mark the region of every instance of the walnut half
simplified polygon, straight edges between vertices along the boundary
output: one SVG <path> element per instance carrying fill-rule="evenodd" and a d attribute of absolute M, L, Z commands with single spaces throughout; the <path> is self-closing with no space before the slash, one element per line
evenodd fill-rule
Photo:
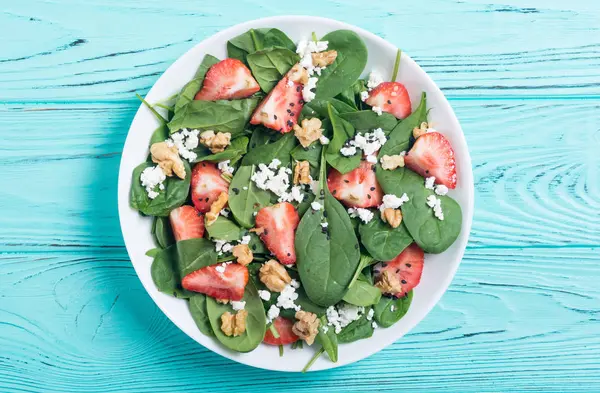
<path fill-rule="evenodd" d="M 304 85 L 308 83 L 309 76 L 307 70 L 298 63 L 294 65 L 287 75 L 289 80 Z"/>
<path fill-rule="evenodd" d="M 378 281 L 374 286 L 378 288 L 384 293 L 391 294 L 393 295 L 402 291 L 402 287 L 400 282 L 398 278 L 393 274 L 389 271 L 385 270 L 382 273 Z"/>
<path fill-rule="evenodd" d="M 313 53 L 312 56 L 313 63 L 314 65 L 322 68 L 327 66 L 333 63 L 337 57 L 337 51 L 333 50 L 328 50 L 330 51 L 326 51 L 318 53 Z"/>
<path fill-rule="evenodd" d="M 241 310 L 234 314 L 229 313 L 231 312 L 226 312 L 221 315 L 221 329 L 223 333 L 227 336 L 234 336 L 234 337 L 242 335 L 246 329 L 246 320 L 248 313 L 246 310 Z"/>
<path fill-rule="evenodd" d="M 267 288 L 271 291 L 276 292 L 282 292 L 285 286 L 291 282 L 291 278 L 287 272 L 284 266 L 275 260 L 272 259 L 263 264 L 259 271 L 259 275 L 260 281 L 264 283 Z"/>
<path fill-rule="evenodd" d="M 180 157 L 176 146 L 171 146 L 166 142 L 159 142 L 151 145 L 150 150 L 152 161 L 160 166 L 166 176 L 173 176 L 174 172 L 179 178 L 184 179 L 186 175 L 185 171 L 185 167 Z"/>
<path fill-rule="evenodd" d="M 317 318 L 316 314 L 304 311 L 297 311 L 295 315 L 296 321 L 292 328 L 293 333 L 305 341 L 308 345 L 312 345 L 318 333 L 318 329 L 320 322 Z"/>
<path fill-rule="evenodd" d="M 422 122 L 420 126 L 421 127 L 415 127 L 413 130 L 413 137 L 416 139 L 422 135 L 426 133 L 427 133 L 429 126 L 427 122 Z"/>
<path fill-rule="evenodd" d="M 400 209 L 385 208 L 381 213 L 381 217 L 383 221 L 383 222 L 387 222 L 392 228 L 396 228 L 400 226 L 403 217 Z"/>
<path fill-rule="evenodd" d="M 394 155 L 390 156 L 388 155 L 384 155 L 380 160 L 383 169 L 386 170 L 391 170 L 395 169 L 399 167 L 404 167 L 405 163 L 404 156 L 400 155 Z"/>
<path fill-rule="evenodd" d="M 303 119 L 300 126 L 295 123 L 293 127 L 296 138 L 297 138 L 302 146 L 306 148 L 313 142 L 319 139 L 322 135 L 323 128 L 321 130 L 322 123 L 318 118 Z"/>
<path fill-rule="evenodd" d="M 222 192 L 216 200 L 211 204 L 210 211 L 206 213 L 205 218 L 205 222 L 206 226 L 212 225 L 217 219 L 221 211 L 226 205 L 228 201 L 228 196 L 227 192 Z"/>
<path fill-rule="evenodd" d="M 239 244 L 233 247 L 232 252 L 233 256 L 237 258 L 237 263 L 246 266 L 252 262 L 253 258 L 253 254 L 248 245 L 246 244 Z"/>
<path fill-rule="evenodd" d="M 310 176 L 310 165 L 308 161 L 300 161 L 295 164 L 293 182 L 295 184 L 310 184 L 311 181 Z"/>
<path fill-rule="evenodd" d="M 207 130 L 200 134 L 200 143 L 204 145 L 210 149 L 212 153 L 216 153 L 224 151 L 226 147 L 230 144 L 231 137 L 231 133 L 215 132 L 211 130 Z"/>

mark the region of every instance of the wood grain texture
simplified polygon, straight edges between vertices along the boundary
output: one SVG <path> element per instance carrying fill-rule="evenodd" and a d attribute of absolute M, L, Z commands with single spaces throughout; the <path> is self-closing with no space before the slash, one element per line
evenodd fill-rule
<path fill-rule="evenodd" d="M 0 101 L 130 99 L 133 91 L 146 92 L 171 63 L 196 43 L 220 30 L 243 21 L 274 15 L 293 14 L 312 14 L 332 17 L 367 29 L 397 45 L 414 58 L 448 94 L 453 96 L 558 95 L 572 94 L 600 96 L 600 29 L 600 2 L 587 0 L 564 1 L 552 0 L 511 0 L 496 4 L 480 0 L 453 1 L 435 0 L 413 2 L 409 8 L 402 2 L 372 2 L 361 0 L 308 0 L 300 2 L 262 1 L 251 0 L 171 1 L 167 8 L 162 0 L 129 1 L 123 2 L 104 0 L 89 2 L 63 0 L 58 3 L 37 0 L 24 0 L 3 5 L 0 15 L 0 35 L 12 38 L 0 41 Z"/>
<path fill-rule="evenodd" d="M 237 364 L 202 348 L 178 330 L 148 298 L 123 252 L 79 252 L 56 255 L 3 255 L 0 260 L 0 293 L 4 294 L 0 308 L 0 391 L 55 392 L 75 391 L 98 392 L 134 391 L 162 392 L 169 391 L 196 391 L 224 392 L 247 390 L 269 392 L 281 391 L 282 383 L 288 391 L 396 391 L 400 390 L 435 391 L 593 391 L 600 391 L 600 341 L 596 338 L 600 327 L 600 287 L 600 249 L 570 249 L 469 250 L 451 287 L 431 314 L 411 333 L 387 349 L 358 363 L 333 370 L 306 375 L 274 373 Z"/>

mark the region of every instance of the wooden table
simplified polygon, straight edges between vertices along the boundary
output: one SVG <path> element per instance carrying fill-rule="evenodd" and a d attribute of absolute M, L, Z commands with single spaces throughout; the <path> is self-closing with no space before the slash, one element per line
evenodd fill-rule
<path fill-rule="evenodd" d="M 340 0 L 201 0 L 90 0 L 3 0 L 0 9 L 0 187 L 0 392 L 99 392 L 134 391 L 271 392 L 285 388 L 299 392 L 382 391 L 600 391 L 600 2 L 593 0 L 472 0 L 390 1 Z M 133 93 L 144 94 L 171 63 L 193 45 L 220 30 L 246 20 L 280 14 L 311 14 L 331 17 L 366 28 L 396 44 L 415 59 L 444 90 L 463 125 L 473 159 L 476 187 L 475 219 L 466 256 L 451 287 L 434 310 L 414 331 L 384 351 L 348 367 L 305 375 L 270 372 L 239 365 L 204 349 L 181 332 L 157 309 L 138 281 L 123 245 L 116 209 L 117 173 L 123 141 L 139 103 Z"/>

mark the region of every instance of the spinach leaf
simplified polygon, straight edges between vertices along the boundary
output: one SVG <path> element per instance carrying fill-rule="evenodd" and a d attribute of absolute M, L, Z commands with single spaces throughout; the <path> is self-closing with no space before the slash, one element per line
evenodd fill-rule
<path fill-rule="evenodd" d="M 294 51 L 283 48 L 271 48 L 252 53 L 247 56 L 247 61 L 255 78 L 264 92 L 268 93 L 279 81 L 298 61 L 299 57 Z"/>
<path fill-rule="evenodd" d="M 220 215 L 215 222 L 211 225 L 206 227 L 209 237 L 212 239 L 224 240 L 229 241 L 240 240 L 242 236 L 242 229 L 232 221 Z"/>
<path fill-rule="evenodd" d="M 338 344 L 337 337 L 333 328 L 334 327 L 328 327 L 326 333 L 323 328 L 327 325 L 328 322 L 325 316 L 320 316 L 320 324 L 318 329 L 318 333 L 316 337 L 316 341 L 320 343 L 332 362 L 337 362 L 338 358 Z"/>
<path fill-rule="evenodd" d="M 388 261 L 394 258 L 414 241 L 403 223 L 398 228 L 392 228 L 389 224 L 385 223 L 380 219 L 376 217 L 366 224 L 360 223 L 359 231 L 361 242 L 368 252 L 376 259 L 382 261 Z"/>
<path fill-rule="evenodd" d="M 359 262 L 358 266 L 350 282 L 349 287 L 351 287 L 359 277 L 364 280 L 368 282 L 372 283 L 371 280 L 367 280 L 363 272 L 369 266 L 377 262 L 374 258 L 369 255 L 361 253 L 360 255 Z"/>
<path fill-rule="evenodd" d="M 177 112 L 190 102 L 194 100 L 195 95 L 199 92 L 202 86 L 205 76 L 209 69 L 211 67 L 220 61 L 219 59 L 211 55 L 207 54 L 204 57 L 193 79 L 184 86 L 176 99 L 174 107 L 174 111 Z"/>
<path fill-rule="evenodd" d="M 336 96 L 335 99 L 336 99 L 343 102 L 351 107 L 355 110 L 359 110 L 356 104 L 356 99 L 354 89 L 354 85 L 352 85 L 347 87 Z"/>
<path fill-rule="evenodd" d="M 285 48 L 295 52 L 296 48 L 295 44 L 285 33 L 278 29 L 274 28 L 264 29 L 263 48 L 269 48 L 276 47 Z"/>
<path fill-rule="evenodd" d="M 335 304 L 342 299 L 359 263 L 359 245 L 346 210 L 330 193 L 326 185 L 326 163 L 322 155 L 318 190 L 314 201 L 324 205 L 322 209 L 318 210 L 309 209 L 302 218 L 297 229 L 295 243 L 298 271 L 305 290 L 309 298 L 316 304 L 327 307 Z M 321 222 L 328 222 L 327 230 L 322 230 Z"/>
<path fill-rule="evenodd" d="M 359 77 L 363 71 L 367 62 L 368 52 L 366 47 L 359 35 L 352 31 L 348 30 L 336 30 L 325 35 L 321 40 L 328 41 L 328 50 L 337 50 L 337 57 L 334 63 L 328 66 L 323 70 L 318 82 L 316 90 L 316 98 L 327 98 L 336 96 L 347 87 L 352 85 Z"/>
<path fill-rule="evenodd" d="M 383 132 L 387 135 L 395 128 L 399 121 L 392 115 L 388 113 L 384 113 L 380 116 L 371 110 L 362 110 L 364 111 L 349 112 L 340 114 L 341 118 L 347 121 L 359 132 L 370 132 L 377 128 L 382 128 Z"/>
<path fill-rule="evenodd" d="M 269 252 L 265 245 L 264 244 L 256 233 L 251 232 L 249 235 L 251 239 L 248 245 L 253 253 L 254 254 L 268 254 Z"/>
<path fill-rule="evenodd" d="M 313 313 L 320 317 L 326 315 L 326 309 L 313 303 L 307 296 L 302 287 L 295 290 L 299 297 L 293 302 L 300 306 L 302 310 Z M 267 301 L 263 301 L 263 305 L 266 312 L 272 305 L 276 305 L 278 296 L 281 294 L 276 292 L 271 292 L 260 282 L 256 283 L 258 289 L 266 290 L 270 292 L 272 297 Z M 294 321 L 296 311 L 293 309 L 280 308 L 280 316 Z"/>
<path fill-rule="evenodd" d="M 167 139 L 169 138 L 169 130 L 166 124 L 165 122 L 165 124 L 161 124 L 153 133 L 150 140 L 150 146 L 155 143 L 163 142 Z"/>
<path fill-rule="evenodd" d="M 255 221 L 254 213 L 259 211 L 263 207 L 270 205 L 271 195 L 269 191 L 259 189 L 251 179 L 256 167 L 253 165 L 251 166 L 242 166 L 238 168 L 230 184 L 229 191 L 229 198 L 228 205 L 236 221 L 242 226 L 246 228 L 253 228 Z"/>
<path fill-rule="evenodd" d="M 408 150 L 413 129 L 421 124 L 421 122 L 427 121 L 426 94 L 423 92 L 420 103 L 414 112 L 396 125 L 389 135 L 388 140 L 381 149 L 377 157 L 380 158 L 384 155 L 396 155 Z M 378 165 L 378 171 L 381 170 L 380 165 Z"/>
<path fill-rule="evenodd" d="M 273 28 L 261 28 L 259 29 L 251 29 L 245 33 L 233 38 L 227 42 L 227 47 L 228 57 L 238 59 L 244 62 L 247 62 L 247 55 L 260 50 L 275 47 L 286 48 L 295 52 L 295 44 L 287 35 L 280 30 Z"/>
<path fill-rule="evenodd" d="M 283 136 L 279 133 L 262 126 L 258 126 L 253 130 L 250 138 L 249 147 L 252 150 L 258 147 L 269 144 L 278 140 Z"/>
<path fill-rule="evenodd" d="M 317 141 L 311 144 L 307 149 L 300 145 L 296 146 L 290 153 L 292 158 L 297 161 L 308 161 L 312 169 L 313 168 L 318 168 L 320 163 L 320 159 L 322 152 L 323 145 Z"/>
<path fill-rule="evenodd" d="M 302 118 L 310 118 L 314 117 L 323 118 L 329 118 L 328 108 L 329 103 L 335 110 L 338 114 L 350 113 L 356 110 L 344 102 L 334 98 L 329 99 L 315 99 L 305 104 L 301 113 Z"/>
<path fill-rule="evenodd" d="M 145 162 L 136 167 L 133 172 L 132 184 L 130 192 L 130 206 L 144 214 L 150 216 L 167 216 L 171 210 L 180 206 L 186 201 L 189 193 L 190 185 L 191 171 L 189 165 L 186 160 L 183 160 L 186 173 L 185 179 L 180 179 L 175 176 L 169 177 L 163 182 L 165 189 L 160 191 L 158 196 L 153 199 L 149 198 L 145 188 L 141 184 L 140 177 L 145 168 L 156 166 L 151 162 Z"/>
<path fill-rule="evenodd" d="M 294 134 L 290 132 L 285 134 L 276 141 L 272 143 L 252 148 L 244 157 L 242 161 L 242 165 L 247 166 L 261 164 L 259 163 L 269 164 L 272 160 L 276 158 L 280 160 L 282 166 L 286 166 L 290 164 L 290 153 L 297 144 L 297 140 Z"/>
<path fill-rule="evenodd" d="M 358 306 L 370 306 L 378 303 L 381 297 L 381 293 L 380 289 L 376 287 L 369 283 L 366 278 L 356 280 L 352 285 L 351 285 L 346 293 L 342 299 L 346 302 Z"/>
<path fill-rule="evenodd" d="M 342 330 L 337 336 L 338 342 L 341 343 L 349 343 L 368 338 L 373 335 L 374 329 L 372 325 L 372 321 L 370 321 L 366 318 L 366 314 L 369 312 L 370 308 L 367 308 L 362 316 L 345 327 Z"/>
<path fill-rule="evenodd" d="M 145 254 L 145 255 L 151 257 L 151 258 L 155 258 L 156 255 L 162 251 L 163 250 L 159 247 L 158 247 L 148 250 Z"/>
<path fill-rule="evenodd" d="M 154 260 L 151 266 L 151 276 L 156 286 L 159 291 L 173 296 L 179 298 L 189 298 L 193 293 L 182 288 L 181 283 L 181 277 L 178 264 L 177 245 L 173 245 L 162 250 L 154 256 Z"/>
<path fill-rule="evenodd" d="M 360 165 L 361 155 L 359 151 L 354 155 L 347 157 L 340 153 L 340 149 L 343 147 L 347 140 L 353 138 L 355 133 L 354 127 L 348 122 L 335 114 L 332 106 L 328 103 L 329 118 L 331 122 L 333 130 L 333 138 L 327 146 L 325 157 L 328 163 L 342 174 L 349 172 L 356 168 Z"/>
<path fill-rule="evenodd" d="M 189 306 L 191 315 L 199 329 L 202 333 L 208 336 L 213 336 L 215 335 L 212 329 L 208 315 L 206 307 L 207 300 L 206 295 L 198 293 L 194 293 L 189 299 Z"/>
<path fill-rule="evenodd" d="M 244 129 L 259 101 L 256 97 L 237 100 L 225 100 L 211 101 L 195 100 L 189 103 L 176 112 L 173 118 L 168 124 L 171 134 L 184 128 L 206 130 L 213 130 L 216 132 L 230 132 L 232 139 L 244 133 Z"/>
<path fill-rule="evenodd" d="M 179 276 L 182 278 L 191 273 L 205 267 L 213 265 L 217 263 L 217 256 L 214 244 L 210 240 L 203 238 L 194 238 L 180 241 L 176 243 L 177 253 L 177 261 Z"/>
<path fill-rule="evenodd" d="M 234 164 L 242 158 L 245 153 L 246 155 L 249 138 L 245 136 L 241 136 L 231 141 L 231 144 L 222 152 L 206 155 L 204 156 L 198 155 L 196 162 L 203 161 L 219 162 L 223 161 L 230 160 L 230 165 Z"/>
<path fill-rule="evenodd" d="M 374 306 L 374 316 L 375 320 L 380 327 L 390 327 L 402 318 L 407 312 L 411 303 L 413 295 L 412 289 L 408 294 L 408 295 L 397 299 L 388 297 L 382 297 L 380 301 Z"/>
<path fill-rule="evenodd" d="M 248 313 L 246 320 L 246 331 L 241 335 L 236 337 L 230 336 L 226 336 L 221 329 L 221 315 L 226 311 L 232 312 L 232 307 L 228 304 L 221 304 L 211 297 L 207 297 L 207 302 L 206 307 L 210 323 L 213 331 L 216 337 L 223 345 L 232 350 L 239 352 L 249 352 L 255 349 L 263 340 L 266 330 L 266 317 L 262 302 L 259 296 L 256 287 L 251 279 L 246 286 L 243 301 L 246 302 L 245 309 Z"/>
<path fill-rule="evenodd" d="M 154 238 L 156 244 L 161 248 L 166 248 L 175 243 L 175 240 L 172 231 L 169 218 L 167 217 L 154 217 L 153 223 L 151 232 Z"/>

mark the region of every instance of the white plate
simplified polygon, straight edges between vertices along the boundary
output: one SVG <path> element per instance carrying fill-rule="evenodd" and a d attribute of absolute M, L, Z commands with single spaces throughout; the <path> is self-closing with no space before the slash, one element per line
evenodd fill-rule
<path fill-rule="evenodd" d="M 443 254 L 433 255 L 427 254 L 421 282 L 414 290 L 414 297 L 408 313 L 390 329 L 376 329 L 372 338 L 349 344 L 340 345 L 338 363 L 332 363 L 324 355 L 312 366 L 311 371 L 333 368 L 360 360 L 384 348 L 399 339 L 421 321 L 439 300 L 451 282 L 463 256 L 471 226 L 473 207 L 473 180 L 470 157 L 463 133 L 455 114 L 439 88 L 409 56 L 403 53 L 398 79 L 407 87 L 415 110 L 422 91 L 427 92 L 427 105 L 430 110 L 429 119 L 450 141 L 455 151 L 458 170 L 458 187 L 449 194 L 459 202 L 463 212 L 462 232 L 456 242 Z M 284 358 L 280 358 L 277 347 L 261 345 L 251 353 L 241 354 L 230 351 L 219 344 L 216 339 L 204 336 L 197 328 L 188 309 L 187 302 L 159 292 L 152 281 L 150 270 L 152 259 L 144 254 L 154 246 L 151 234 L 151 219 L 143 217 L 129 206 L 129 193 L 133 169 L 147 158 L 149 140 L 158 123 L 149 110 L 141 104 L 132 123 L 124 146 L 119 175 L 118 198 L 120 222 L 127 250 L 136 271 L 145 288 L 157 305 L 182 331 L 207 348 L 235 361 L 260 368 L 282 371 L 300 371 L 314 354 L 314 349 L 286 351 Z M 158 80 L 146 97 L 149 102 L 161 101 L 177 93 L 192 78 L 205 54 L 210 54 L 222 59 L 226 57 L 226 41 L 252 28 L 273 27 L 282 30 L 294 41 L 309 37 L 313 31 L 320 37 L 333 30 L 342 29 L 353 30 L 363 38 L 368 49 L 369 55 L 365 73 L 376 70 L 385 76 L 391 75 L 397 50 L 393 45 L 365 30 L 330 19 L 306 16 L 281 16 L 256 20 L 231 27 L 201 42 L 178 59 Z"/>

